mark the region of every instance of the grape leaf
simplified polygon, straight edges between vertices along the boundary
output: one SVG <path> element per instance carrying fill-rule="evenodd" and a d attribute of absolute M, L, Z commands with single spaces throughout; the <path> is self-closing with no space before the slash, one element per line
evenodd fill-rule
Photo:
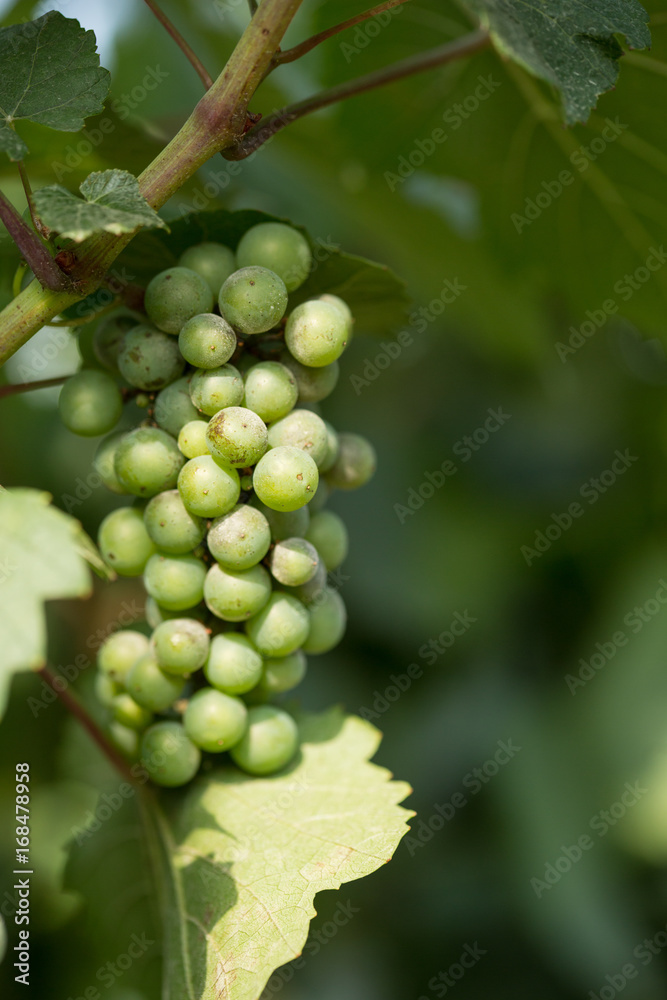
<path fill-rule="evenodd" d="M 35 191 L 34 198 L 38 214 L 46 225 L 61 236 L 80 243 L 94 232 L 106 231 L 117 235 L 130 232 L 140 228 L 166 228 L 166 224 L 141 195 L 136 178 L 127 171 L 113 169 L 91 173 L 80 186 L 81 198 L 59 185 L 48 186 Z"/>
<path fill-rule="evenodd" d="M 231 767 L 222 767 L 199 779 L 181 795 L 170 792 L 161 796 L 161 808 L 148 807 L 149 843 L 152 839 L 165 900 L 165 973 L 164 1000 L 256 1000 L 275 968 L 298 956 L 306 940 L 315 893 L 370 874 L 390 859 L 413 814 L 398 805 L 411 790 L 405 783 L 392 781 L 388 771 L 369 763 L 381 736 L 370 724 L 334 708 L 321 714 L 297 716 L 302 744 L 299 757 L 291 767 L 270 778 L 252 778 Z"/>
<path fill-rule="evenodd" d="M 86 560 L 82 553 L 82 530 L 79 522 L 51 506 L 49 494 L 29 489 L 0 490 L 0 647 L 2 651 L 2 668 L 0 674 L 0 716 L 4 707 L 12 674 L 20 670 L 40 668 L 45 662 L 46 639 L 43 602 L 51 599 L 87 596 L 90 592 L 91 583 Z"/>
<path fill-rule="evenodd" d="M 489 29 L 495 45 L 501 53 L 519 63 L 530 72 L 554 85 L 560 91 L 566 120 L 570 124 L 586 121 L 600 94 L 613 88 L 618 74 L 618 62 L 623 50 L 613 35 L 620 34 L 625 37 L 630 48 L 650 47 L 650 34 L 647 24 L 649 15 L 638 0 L 602 0 L 596 3 L 567 0 L 536 0 L 532 4 L 519 0 L 464 0 L 465 4 L 478 16 L 483 26 Z"/>
<path fill-rule="evenodd" d="M 405 317 L 409 300 L 404 285 L 388 267 L 348 254 L 319 240 L 314 241 L 303 227 L 294 226 L 308 238 L 313 250 L 313 265 L 309 278 L 290 298 L 290 308 L 325 291 L 341 295 L 349 305 L 355 317 L 356 329 L 362 332 L 383 335 L 400 326 Z M 214 210 L 187 214 L 170 223 L 170 233 L 140 233 L 118 258 L 119 265 L 124 265 L 135 281 L 146 284 L 157 271 L 174 265 L 182 252 L 191 245 L 205 241 L 218 241 L 234 249 L 247 228 L 262 222 L 275 221 L 295 225 L 288 220 L 254 210 L 229 211 Z"/>
<path fill-rule="evenodd" d="M 86 117 L 100 112 L 109 89 L 110 75 L 99 63 L 94 32 L 83 29 L 77 20 L 66 18 L 57 11 L 51 11 L 36 20 L 0 28 L 0 63 L 2 70 L 0 82 L 0 148 L 13 160 L 21 160 L 29 150 L 14 130 L 13 123 L 20 120 L 28 120 L 57 130 L 75 132 L 84 127 Z"/>

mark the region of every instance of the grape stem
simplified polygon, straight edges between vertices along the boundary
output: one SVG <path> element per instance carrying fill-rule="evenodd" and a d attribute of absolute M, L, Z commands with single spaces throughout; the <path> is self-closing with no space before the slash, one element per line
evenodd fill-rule
<path fill-rule="evenodd" d="M 19 161 L 17 165 L 20 177 L 26 197 L 31 218 L 33 225 L 37 231 L 45 240 L 49 239 L 51 231 L 44 225 L 36 210 L 33 197 L 32 190 L 25 166 L 23 161 Z"/>
<path fill-rule="evenodd" d="M 107 739 L 78 698 L 70 690 L 68 684 L 62 677 L 45 666 L 38 671 L 46 682 L 58 696 L 70 713 L 78 720 L 111 763 L 129 782 L 134 783 L 135 779 L 130 770 L 128 763 Z"/>
<path fill-rule="evenodd" d="M 9 396 L 21 393 L 60 385 L 66 381 L 71 375 L 63 375 L 46 379 L 22 383 L 10 384 L 0 386 L 0 399 Z"/>
<path fill-rule="evenodd" d="M 251 129 L 231 147 L 223 151 L 223 157 L 232 160 L 241 160 L 250 155 L 279 131 L 298 119 L 333 104 L 389 84 L 399 80 L 467 56 L 489 45 L 490 37 L 488 31 L 479 29 L 438 47 L 405 59 L 390 66 L 343 83 L 266 116 L 258 125 Z"/>
<path fill-rule="evenodd" d="M 155 0 L 145 0 L 145 3 L 182 51 L 197 73 L 207 91 L 212 86 L 213 80 L 201 61 L 194 51 L 175 26 L 154 1 Z"/>
<path fill-rule="evenodd" d="M 154 209 L 162 207 L 197 170 L 218 152 L 233 160 L 245 158 L 285 126 L 303 116 L 347 98 L 467 56 L 490 44 L 487 31 L 475 31 L 450 43 L 328 90 L 270 115 L 243 135 L 248 119 L 248 105 L 280 49 L 282 39 L 303 0 L 262 0 L 218 78 L 213 82 L 178 133 L 139 176 L 139 190 Z M 98 289 L 113 263 L 135 234 L 96 233 L 80 245 L 69 277 L 63 274 L 42 244 L 8 202 L 0 194 L 0 217 L 40 281 L 33 281 L 0 312 L 0 366 L 52 318 Z"/>
<path fill-rule="evenodd" d="M 27 263 L 42 285 L 52 291 L 61 291 L 72 287 L 70 282 L 34 232 L 30 228 L 9 200 L 0 191 L 0 218 Z"/>
<path fill-rule="evenodd" d="M 339 33 L 383 12 L 410 1 L 408 0 L 386 0 L 386 1 L 370 9 L 322 31 L 290 49 L 277 52 L 273 59 L 270 71 L 280 65 L 297 60 L 325 41 Z"/>

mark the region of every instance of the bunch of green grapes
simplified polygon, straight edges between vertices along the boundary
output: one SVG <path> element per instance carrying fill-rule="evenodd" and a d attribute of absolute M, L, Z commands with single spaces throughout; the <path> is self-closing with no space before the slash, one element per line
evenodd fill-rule
<path fill-rule="evenodd" d="M 295 719 L 269 701 L 296 686 L 306 674 L 306 655 L 327 653 L 340 641 L 347 623 L 344 602 L 327 575 L 344 561 L 349 543 L 345 523 L 324 505 L 332 489 L 350 490 L 367 483 L 376 468 L 373 446 L 360 435 L 339 432 L 321 416 L 319 404 L 336 388 L 339 359 L 352 334 L 353 317 L 343 300 L 327 293 L 289 309 L 289 294 L 303 284 L 312 266 L 310 245 L 297 230 L 279 223 L 262 223 L 247 230 L 235 251 L 210 241 L 188 248 L 175 266 L 156 274 L 145 291 L 145 316 L 120 312 L 104 319 L 94 332 L 92 347 L 100 368 L 81 370 L 62 387 L 59 406 L 62 419 L 70 431 L 89 436 L 108 434 L 98 446 L 94 465 L 109 490 L 134 499 L 110 513 L 100 525 L 98 543 L 105 562 L 122 576 L 143 576 L 150 638 L 135 629 L 115 632 L 99 651 L 96 692 L 109 714 L 112 739 L 130 756 L 139 757 L 157 784 L 176 787 L 194 778 L 204 754 L 229 753 L 235 764 L 252 775 L 268 775 L 288 765 L 299 749 Z M 146 420 L 130 431 L 114 431 L 128 396 L 145 408 Z"/>

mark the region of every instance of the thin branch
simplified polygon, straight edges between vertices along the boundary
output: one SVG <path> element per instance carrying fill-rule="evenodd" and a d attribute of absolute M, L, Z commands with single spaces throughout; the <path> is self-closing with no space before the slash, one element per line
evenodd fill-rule
<path fill-rule="evenodd" d="M 44 224 L 37 213 L 34 202 L 32 190 L 25 166 L 22 160 L 17 163 L 19 173 L 28 205 L 28 207 L 33 225 L 37 231 L 44 239 L 48 240 L 51 232 Z"/>
<path fill-rule="evenodd" d="M 158 6 L 155 0 L 145 0 L 145 2 L 152 12 L 183 52 L 199 76 L 204 86 L 207 90 L 212 86 L 213 80 L 199 58 L 175 26 Z"/>
<path fill-rule="evenodd" d="M 25 392 L 61 385 L 71 377 L 70 375 L 64 375 L 46 379 L 22 383 L 10 384 L 0 386 L 0 399 L 6 397 Z"/>
<path fill-rule="evenodd" d="M 299 118 L 346 99 L 397 81 L 404 78 L 467 56 L 487 46 L 491 40 L 486 30 L 476 30 L 454 41 L 401 61 L 385 68 L 341 84 L 267 116 L 234 145 L 222 151 L 226 159 L 239 160 L 246 158 L 276 133 Z"/>
<path fill-rule="evenodd" d="M 291 62 L 302 57 L 318 45 L 339 33 L 383 12 L 410 1 L 408 0 L 387 0 L 377 6 L 348 19 L 336 25 L 322 31 L 290 49 L 278 52 L 274 58 L 272 68 L 282 64 Z"/>
<path fill-rule="evenodd" d="M 76 717 L 108 759 L 128 781 L 134 782 L 128 763 L 106 738 L 80 701 L 72 694 L 66 681 L 58 674 L 51 671 L 47 666 L 38 671 L 44 679 L 56 693 L 70 713 Z M 63 684 L 57 684 L 60 680 Z"/>
<path fill-rule="evenodd" d="M 0 191 L 0 217 L 11 237 L 18 247 L 23 257 L 41 284 L 52 291 L 60 291 L 71 287 L 68 280 L 37 236 L 29 227 L 15 208 Z"/>

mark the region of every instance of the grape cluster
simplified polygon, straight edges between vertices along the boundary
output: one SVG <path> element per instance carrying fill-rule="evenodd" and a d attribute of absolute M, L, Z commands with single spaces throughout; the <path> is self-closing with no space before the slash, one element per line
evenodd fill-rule
<path fill-rule="evenodd" d="M 306 674 L 306 654 L 325 654 L 340 641 L 346 624 L 345 604 L 327 576 L 345 560 L 349 541 L 343 520 L 324 506 L 331 489 L 355 489 L 368 481 L 376 468 L 373 447 L 360 435 L 338 432 L 320 414 L 319 403 L 335 389 L 339 373 L 338 359 L 351 338 L 353 321 L 349 307 L 336 295 L 324 294 L 289 309 L 289 294 L 302 285 L 312 268 L 310 245 L 298 231 L 280 223 L 261 223 L 246 231 L 235 252 L 212 241 L 189 247 L 175 265 L 154 276 L 145 292 L 145 316 L 121 311 L 104 319 L 94 331 L 92 346 L 99 367 L 81 370 L 63 385 L 59 405 L 62 420 L 71 431 L 88 436 L 107 434 L 97 448 L 94 466 L 109 490 L 135 499 L 110 513 L 100 525 L 98 543 L 105 562 L 122 576 L 143 576 L 150 638 L 136 629 L 113 633 L 100 648 L 95 692 L 109 712 L 111 737 L 130 756 L 139 756 L 157 785 L 180 786 L 195 776 L 204 753 L 229 752 L 235 764 L 252 775 L 267 775 L 289 764 L 299 747 L 294 718 L 269 700 L 295 687 Z M 131 431 L 114 431 L 128 397 L 146 410 L 146 420 Z"/>

